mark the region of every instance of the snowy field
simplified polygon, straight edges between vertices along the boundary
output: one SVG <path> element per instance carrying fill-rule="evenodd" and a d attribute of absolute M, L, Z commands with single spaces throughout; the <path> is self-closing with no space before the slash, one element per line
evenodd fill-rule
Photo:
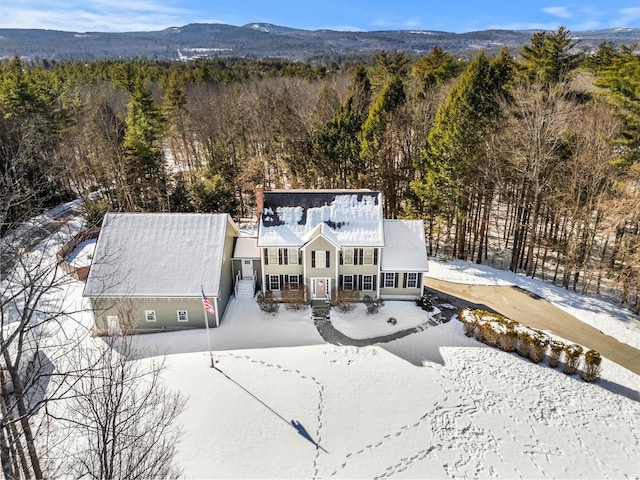
<path fill-rule="evenodd" d="M 188 408 L 179 419 L 185 433 L 179 446 L 179 459 L 187 478 L 431 478 L 454 477 L 533 478 L 636 478 L 640 465 L 640 377 L 611 362 L 603 361 L 603 379 L 597 384 L 587 384 L 577 376 L 568 376 L 544 364 L 536 365 L 521 357 L 491 348 L 466 337 L 458 320 L 439 325 L 390 343 L 361 348 L 327 345 L 317 333 L 306 309 L 302 314 L 282 310 L 277 316 L 263 315 L 252 301 L 234 300 L 221 327 L 210 332 L 215 364 L 225 375 L 211 368 L 205 332 L 199 331 L 138 336 L 140 349 L 168 353 L 167 382 L 189 396 Z M 400 329 L 423 323 L 425 313 L 410 302 L 387 302 L 378 316 L 402 318 L 396 326 Z M 382 333 L 361 308 L 353 314 L 332 314 L 343 333 L 363 338 L 369 324 L 373 336 Z M 445 279 L 457 275 L 469 281 L 489 282 L 489 270 L 477 279 L 460 264 L 438 263 L 431 273 Z M 625 322 L 627 313 L 610 307 L 592 312 L 591 321 Z M 586 296 L 581 306 L 578 297 L 562 300 L 588 312 L 594 300 Z M 389 325 L 384 321 L 384 333 L 389 333 Z M 550 287 L 539 285 L 540 292 Z M 497 279 L 505 272 L 495 272 Z"/>
<path fill-rule="evenodd" d="M 260 312 L 255 302 L 237 298 L 231 302 L 220 329 L 202 330 L 136 336 L 140 362 L 146 362 L 156 355 L 166 355 L 168 369 L 164 376 L 169 385 L 189 396 L 186 409 L 177 420 L 184 431 L 177 456 L 186 478 L 437 478 L 449 477 L 502 478 L 637 478 L 640 467 L 640 377 L 605 359 L 601 382 L 592 385 L 560 371 L 487 346 L 465 336 L 459 321 L 433 326 L 393 342 L 360 348 L 326 344 L 312 323 L 309 310 L 268 315 Z M 441 279 L 472 283 L 520 285 L 544 297 L 583 320 L 631 345 L 640 345 L 638 320 L 604 300 L 579 295 L 509 273 L 460 262 L 432 262 L 430 275 Z M 425 323 L 425 313 L 411 302 L 387 302 L 376 319 L 366 316 L 363 308 L 352 314 L 332 314 L 338 328 L 348 335 L 361 338 L 391 331 L 384 319 L 396 317 L 398 330 Z M 82 282 L 73 282 L 66 288 L 65 303 L 78 310 L 82 305 Z M 90 326 L 90 314 L 81 312 L 65 327 L 79 331 Z M 218 369 L 210 368 L 209 344 Z M 87 342 L 102 341 L 86 337 Z"/>

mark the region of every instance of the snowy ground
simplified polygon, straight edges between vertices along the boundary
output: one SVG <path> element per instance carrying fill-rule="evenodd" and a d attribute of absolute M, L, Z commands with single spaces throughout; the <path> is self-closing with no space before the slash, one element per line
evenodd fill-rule
<path fill-rule="evenodd" d="M 544 364 L 536 365 L 516 355 L 493 349 L 465 336 L 458 320 L 438 325 L 389 343 L 362 348 L 327 345 L 315 330 L 308 310 L 265 315 L 252 300 L 233 299 L 220 329 L 167 333 L 136 336 L 142 362 L 165 353 L 167 361 L 166 382 L 189 397 L 186 409 L 178 420 L 184 431 L 177 456 L 186 478 L 431 478 L 454 477 L 536 478 L 636 478 L 640 469 L 640 377 L 605 359 L 601 382 L 592 385 Z M 523 286 L 562 307 L 579 313 L 579 318 L 634 346 L 640 343 L 637 321 L 626 312 L 598 298 L 579 296 L 546 284 L 484 267 L 456 262 L 432 262 L 431 275 L 446 280 L 493 284 L 501 282 Z M 398 330 L 424 322 L 425 313 L 411 302 L 386 302 L 377 321 L 358 310 L 354 315 L 334 314 L 336 327 L 353 336 L 379 335 L 380 323 L 388 334 L 390 325 L 380 319 L 398 318 Z M 82 282 L 70 282 L 64 301 L 74 309 L 82 307 Z M 85 330 L 91 321 L 87 312 L 81 312 L 66 327 Z M 210 368 L 209 344 L 213 352 L 218 370 Z"/>
<path fill-rule="evenodd" d="M 77 268 L 90 265 L 94 254 L 95 248 L 97 242 L 97 238 L 89 239 L 82 242 L 67 256 L 66 261 L 73 266 Z"/>
<path fill-rule="evenodd" d="M 439 325 L 390 343 L 362 348 L 326 345 L 318 335 L 306 311 L 295 313 L 282 309 L 277 316 L 264 315 L 253 302 L 234 300 L 221 328 L 210 331 L 216 366 L 232 380 L 210 367 L 206 335 L 200 331 L 138 336 L 143 350 L 169 352 L 167 382 L 191 397 L 179 421 L 186 431 L 179 446 L 179 456 L 186 478 L 423 478 L 462 477 L 531 478 L 615 478 L 636 477 L 640 463 L 640 377 L 605 359 L 602 381 L 594 385 L 550 368 L 489 347 L 465 337 L 458 320 Z M 371 320 L 361 308 L 353 314 L 332 314 L 336 327 L 348 335 L 362 338 L 369 327 L 373 336 L 389 332 L 389 323 Z M 422 323 L 425 313 L 410 302 L 386 302 L 379 318 L 397 317 L 399 330 Z M 439 264 L 431 273 L 446 278 L 461 274 L 461 264 Z M 610 309 L 591 315 L 595 322 L 599 315 L 614 324 Z M 574 307 L 589 311 L 592 299 L 587 297 L 584 304 Z"/>

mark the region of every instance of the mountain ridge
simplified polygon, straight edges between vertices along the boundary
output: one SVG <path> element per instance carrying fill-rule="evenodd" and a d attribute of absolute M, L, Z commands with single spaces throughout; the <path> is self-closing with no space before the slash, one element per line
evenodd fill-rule
<path fill-rule="evenodd" d="M 0 29 L 0 59 L 16 55 L 29 59 L 68 60 L 94 60 L 110 58 L 141 58 L 165 60 L 182 60 L 206 57 L 282 58 L 305 61 L 336 56 L 369 55 L 381 50 L 397 50 L 413 55 L 427 54 L 436 46 L 462 57 L 475 55 L 478 50 L 496 51 L 504 47 L 516 50 L 529 43 L 532 34 L 538 30 L 508 30 L 490 29 L 459 33 L 431 30 L 377 30 L 373 31 L 307 30 L 259 22 L 238 26 L 220 23 L 193 23 L 178 27 L 170 27 L 156 31 L 108 32 L 74 32 L 44 29 Z M 640 42 L 640 28 L 622 28 L 572 32 L 573 38 L 579 41 L 579 47 L 592 52 L 602 42 L 630 45 Z"/>

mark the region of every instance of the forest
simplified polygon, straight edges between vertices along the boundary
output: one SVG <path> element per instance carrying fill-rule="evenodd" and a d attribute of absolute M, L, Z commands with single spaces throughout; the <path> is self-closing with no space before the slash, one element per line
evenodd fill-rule
<path fill-rule="evenodd" d="M 412 56 L 396 51 L 380 51 L 373 59 L 313 64 L 283 60 L 205 59 L 182 62 L 142 60 L 106 60 L 90 62 L 25 61 L 15 56 L 0 63 L 0 233 L 7 232 L 32 214 L 71 198 L 83 197 L 87 222 L 97 225 L 106 211 L 185 212 L 229 212 L 237 221 L 255 217 L 255 185 L 271 188 L 366 188 L 382 191 L 386 218 L 421 218 L 425 222 L 429 255 L 484 263 L 555 283 L 583 293 L 606 294 L 640 314 L 640 62 L 635 45 L 601 44 L 594 54 L 586 55 L 568 30 L 561 26 L 557 31 L 536 33 L 523 49 L 490 55 L 481 51 L 471 60 L 460 60 L 438 47 L 425 56 Z"/>

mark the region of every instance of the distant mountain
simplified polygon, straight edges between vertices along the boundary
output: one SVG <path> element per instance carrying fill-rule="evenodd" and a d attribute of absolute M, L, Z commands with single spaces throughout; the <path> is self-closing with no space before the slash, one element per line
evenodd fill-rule
<path fill-rule="evenodd" d="M 488 30 L 458 34 L 438 31 L 412 30 L 372 31 L 367 32 L 322 30 L 313 31 L 296 29 L 264 23 L 252 23 L 240 27 L 222 24 L 191 24 L 181 27 L 174 27 L 159 31 L 114 33 L 94 32 L 83 33 L 33 29 L 0 29 L 0 59 L 16 55 L 27 58 L 91 60 L 109 58 L 139 58 L 181 60 L 205 57 L 245 57 L 257 59 L 275 57 L 297 60 L 314 60 L 357 54 L 363 55 L 382 50 L 397 50 L 413 54 L 427 54 L 433 47 L 438 46 L 459 56 L 468 56 L 479 50 L 496 51 L 503 47 L 516 50 L 528 43 L 533 31 Z M 604 41 L 628 45 L 640 42 L 640 29 L 616 29 L 572 32 L 574 38 L 580 41 L 580 47 L 591 50 Z"/>

